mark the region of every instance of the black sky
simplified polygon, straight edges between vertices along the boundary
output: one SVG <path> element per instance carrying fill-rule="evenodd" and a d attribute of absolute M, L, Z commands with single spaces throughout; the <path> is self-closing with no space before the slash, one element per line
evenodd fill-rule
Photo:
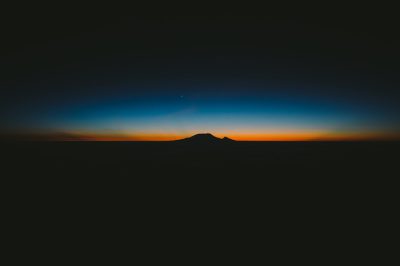
<path fill-rule="evenodd" d="M 185 6 L 155 5 L 151 7 L 98 5 L 92 6 L 54 4 L 11 7 L 2 18 L 1 71 L 1 111 L 4 116 L 10 116 L 18 108 L 62 102 L 77 102 L 91 97 L 104 98 L 121 94 L 134 95 L 146 93 L 158 93 L 167 90 L 190 94 L 197 91 L 216 90 L 231 92 L 245 90 L 256 95 L 269 90 L 276 90 L 295 95 L 315 95 L 339 100 L 345 98 L 356 102 L 361 99 L 369 104 L 391 108 L 392 112 L 398 112 L 397 106 L 400 98 L 399 85 L 400 38 L 398 32 L 398 17 L 393 7 L 380 5 L 358 5 L 327 3 L 308 6 L 304 4 L 275 6 L 204 6 L 192 3 Z"/>

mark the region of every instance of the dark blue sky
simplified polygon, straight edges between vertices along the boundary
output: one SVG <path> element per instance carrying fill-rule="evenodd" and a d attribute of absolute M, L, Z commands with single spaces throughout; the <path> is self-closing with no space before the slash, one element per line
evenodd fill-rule
<path fill-rule="evenodd" d="M 399 44 L 396 32 L 397 16 L 388 10 L 375 7 L 328 7 L 323 5 L 316 8 L 317 12 L 304 6 L 292 11 L 282 7 L 261 12 L 239 8 L 222 12 L 188 11 L 177 9 L 145 9 L 140 12 L 125 12 L 107 7 L 68 9 L 53 6 L 50 13 L 41 8 L 20 10 L 16 7 L 3 20 L 10 26 L 5 30 L 1 53 L 1 130 L 6 134 L 64 134 L 80 136 L 116 136 L 134 139 L 169 139 L 200 132 L 209 132 L 219 135 L 228 135 L 242 139 L 289 139 L 385 138 L 399 135 Z"/>

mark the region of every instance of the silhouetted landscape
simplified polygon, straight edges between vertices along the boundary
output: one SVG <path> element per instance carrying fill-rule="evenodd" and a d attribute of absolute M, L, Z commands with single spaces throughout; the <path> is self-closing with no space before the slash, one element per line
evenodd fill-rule
<path fill-rule="evenodd" d="M 102 236 L 104 224 L 122 236 L 129 230 L 156 237 L 162 234 L 167 240 L 176 238 L 170 228 L 182 234 L 189 230 L 196 240 L 205 243 L 217 234 L 228 241 L 237 234 L 232 234 L 240 224 L 255 237 L 263 227 L 281 242 L 288 237 L 310 240 L 322 237 L 331 243 L 339 243 L 350 236 L 363 242 L 366 237 L 371 237 L 368 225 L 375 224 L 392 210 L 397 193 L 395 184 L 399 175 L 397 154 L 400 147 L 399 142 L 251 142 L 227 141 L 208 135 L 198 135 L 182 141 L 152 142 L 12 142 L 2 144 L 2 172 L 7 173 L 2 179 L 9 201 L 8 205 L 20 233 L 35 239 L 43 238 L 43 232 L 48 236 L 57 231 L 59 241 L 74 241 L 85 235 L 94 241 Z"/>
<path fill-rule="evenodd" d="M 176 141 L 155 142 L 86 142 L 82 141 L 72 142 L 3 142 L 3 154 L 6 161 L 5 167 L 9 169 L 10 175 L 26 178 L 33 176 L 37 179 L 48 177 L 55 181 L 64 178 L 72 179 L 79 178 L 80 182 L 86 179 L 105 177 L 111 182 L 118 177 L 123 177 L 127 181 L 143 180 L 151 177 L 159 180 L 175 178 L 182 178 L 187 181 L 199 178 L 213 182 L 223 179 L 229 180 L 234 177 L 239 177 L 244 183 L 249 180 L 266 181 L 278 181 L 284 177 L 296 182 L 300 180 L 306 181 L 308 177 L 317 178 L 318 182 L 323 182 L 329 178 L 346 181 L 359 178 L 363 178 L 365 174 L 374 175 L 376 179 L 392 176 L 391 170 L 396 169 L 397 160 L 395 155 L 399 149 L 399 142 L 265 142 L 235 141 L 226 137 L 221 139 L 209 134 L 199 134 L 188 138 Z"/>
<path fill-rule="evenodd" d="M 228 137 L 218 138 L 209 133 L 199 133 L 188 138 L 180 139 L 182 140 L 177 140 L 177 142 L 199 143 L 206 143 L 204 144 L 211 143 L 218 143 L 230 141 L 234 141 Z"/>
<path fill-rule="evenodd" d="M 206 201 L 210 204 L 220 197 L 235 201 L 241 198 L 247 200 L 255 197 L 270 198 L 277 207 L 298 201 L 312 201 L 311 205 L 332 202 L 345 204 L 357 198 L 364 201 L 394 196 L 394 194 L 383 192 L 390 188 L 399 175 L 397 154 L 400 147 L 399 142 L 254 142 L 228 141 L 214 137 L 210 134 L 200 134 L 180 141 L 148 142 L 10 142 L 2 144 L 3 163 L 2 171 L 7 173 L 4 182 L 12 182 L 15 193 L 26 200 L 43 198 L 47 205 L 60 200 L 80 204 L 81 200 L 86 201 L 88 197 L 98 200 L 108 199 L 114 201 L 121 197 L 138 197 L 144 200 L 143 204 L 147 205 L 153 200 L 179 200 L 181 205 L 193 201 Z"/>

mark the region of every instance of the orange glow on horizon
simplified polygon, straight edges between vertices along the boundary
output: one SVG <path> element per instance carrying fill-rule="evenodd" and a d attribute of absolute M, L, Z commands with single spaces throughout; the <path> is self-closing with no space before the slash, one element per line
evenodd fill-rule
<path fill-rule="evenodd" d="M 399 139 L 398 137 L 386 135 L 387 134 L 365 133 L 327 133 L 323 134 L 311 133 L 281 133 L 283 134 L 276 133 L 271 134 L 243 134 L 232 136 L 232 139 L 239 141 L 355 141 L 378 140 L 392 140 Z"/>
<path fill-rule="evenodd" d="M 357 133 L 351 132 L 347 133 L 329 132 L 303 132 L 259 133 L 233 133 L 231 134 L 227 133 L 211 133 L 215 136 L 221 138 L 225 136 L 237 141 L 357 141 L 380 140 L 400 140 L 398 135 L 378 133 Z M 170 141 L 182 139 L 192 136 L 197 133 L 187 134 L 162 134 L 152 133 L 130 134 L 112 134 L 86 133 L 73 132 L 75 133 L 61 134 L 52 134 L 40 136 L 32 139 L 56 141 Z"/>

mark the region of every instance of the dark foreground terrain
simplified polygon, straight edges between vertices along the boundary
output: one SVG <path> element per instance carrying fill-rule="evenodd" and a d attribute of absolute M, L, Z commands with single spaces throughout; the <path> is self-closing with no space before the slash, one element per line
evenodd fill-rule
<path fill-rule="evenodd" d="M 366 256 L 366 248 L 382 246 L 392 238 L 397 210 L 399 167 L 399 142 L 230 142 L 204 143 L 164 142 L 9 142 L 2 144 L 1 177 L 5 208 L 2 215 L 13 225 L 8 230 L 14 234 L 12 245 L 22 243 L 56 254 L 60 251 L 81 250 L 85 253 L 98 245 L 109 245 L 135 252 L 150 252 L 146 258 L 151 260 L 160 256 L 151 252 L 155 247 L 179 249 L 178 259 L 185 253 L 193 260 L 204 261 L 206 254 L 232 257 L 231 248 L 249 249 L 260 254 L 280 252 L 280 260 L 308 257 L 316 259 L 316 253 L 328 261 L 341 261 L 337 256 L 352 255 L 355 259 Z M 176 253 L 170 251 L 162 255 L 166 258 Z M 242 262 L 249 262 L 247 255 Z M 378 256 L 377 261 L 382 262 L 382 257 Z M 42 246 L 40 240 L 48 243 Z M 133 249 L 132 243 L 139 243 Z M 35 252 L 31 256 L 42 254 Z"/>
<path fill-rule="evenodd" d="M 394 177 L 399 174 L 397 165 L 400 143 L 396 142 L 240 142 L 202 143 L 168 142 L 9 142 L 2 144 L 3 170 L 7 170 L 7 177 L 32 178 L 37 179 L 41 177 L 81 179 L 106 177 L 112 180 L 118 177 L 124 177 L 132 180 L 149 178 L 164 179 L 184 178 L 189 179 L 197 178 L 214 180 L 238 177 L 243 181 L 255 179 L 264 180 L 274 180 L 284 177 L 292 179 L 315 177 L 322 179 L 329 177 L 352 179 L 353 178 L 362 178 L 365 174 L 372 175 L 376 178 Z"/>
<path fill-rule="evenodd" d="M 44 191 L 48 193 L 68 191 L 74 192 L 127 195 L 148 191 L 171 194 L 186 193 L 190 196 L 200 192 L 204 197 L 207 193 L 232 193 L 232 195 L 271 195 L 282 192 L 289 195 L 336 194 L 349 192 L 355 195 L 359 193 L 382 194 L 382 189 L 395 188 L 390 185 L 400 177 L 398 152 L 400 147 L 398 142 L 33 142 L 10 142 L 3 145 L 2 175 L 3 181 L 17 183 L 20 188 L 24 187 L 31 191 Z"/>

